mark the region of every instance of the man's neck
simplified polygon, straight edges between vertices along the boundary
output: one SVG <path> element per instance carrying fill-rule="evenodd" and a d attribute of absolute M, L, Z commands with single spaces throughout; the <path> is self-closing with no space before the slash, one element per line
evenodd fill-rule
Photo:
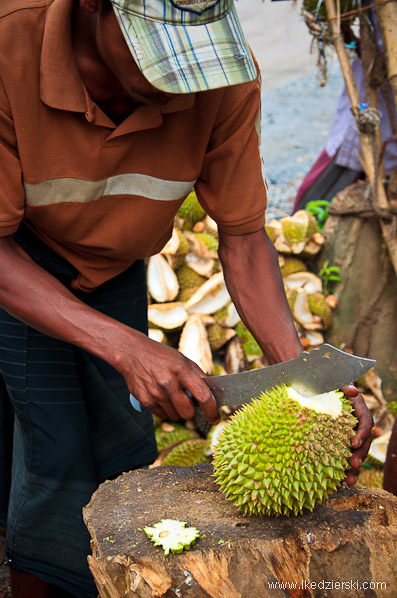
<path fill-rule="evenodd" d="M 97 48 L 95 34 L 97 13 L 88 13 L 80 9 L 79 4 L 75 3 L 73 11 L 72 24 L 72 41 L 74 53 L 78 69 L 83 83 L 92 100 L 117 124 L 124 120 L 138 105 L 125 91 L 118 80 L 102 59 Z"/>

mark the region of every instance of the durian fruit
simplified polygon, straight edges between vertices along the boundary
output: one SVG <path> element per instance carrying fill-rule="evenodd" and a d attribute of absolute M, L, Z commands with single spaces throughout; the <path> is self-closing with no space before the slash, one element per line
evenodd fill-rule
<path fill-rule="evenodd" d="M 157 447 L 159 453 L 166 448 L 184 440 L 195 438 L 199 437 L 198 433 L 192 430 L 187 429 L 184 425 L 175 423 L 168 424 L 168 422 L 164 422 L 157 427 L 156 426 L 155 435 Z"/>
<path fill-rule="evenodd" d="M 212 250 L 217 251 L 218 249 L 219 243 L 217 238 L 212 234 L 204 232 L 199 232 L 201 233 L 195 233 L 195 238 L 200 242 L 204 243 L 209 250 Z"/>
<path fill-rule="evenodd" d="M 335 391 L 311 397 L 303 397 L 290 387 L 282 386 L 262 394 L 233 415 L 219 438 L 214 457 L 214 473 L 222 491 L 243 513 L 257 515 L 280 515 L 301 514 L 304 508 L 312 510 L 315 505 L 338 488 L 349 466 L 348 460 L 351 454 L 350 442 L 354 435 L 354 427 L 357 421 L 352 414 L 351 404 L 340 391 Z"/>
<path fill-rule="evenodd" d="M 313 313 L 310 308 L 309 300 L 309 296 L 307 292 L 302 288 L 298 288 L 296 296 L 293 304 L 292 311 L 295 320 L 302 326 L 307 330 L 316 330 L 321 329 L 322 325 L 321 322 L 321 318 Z"/>
<path fill-rule="evenodd" d="M 183 441 L 174 446 L 165 457 L 162 462 L 163 467 L 172 465 L 181 466 L 190 466 L 211 461 L 211 457 L 208 453 L 208 443 L 206 439 L 202 438 L 192 438 Z"/>
<path fill-rule="evenodd" d="M 192 190 L 178 210 L 178 217 L 182 218 L 187 221 L 192 225 L 201 220 L 206 216 L 206 213 L 198 201 L 197 196 L 194 190 Z"/>
<path fill-rule="evenodd" d="M 328 329 L 332 322 L 333 317 L 331 308 L 326 300 L 325 296 L 321 292 L 317 292 L 312 294 L 308 296 L 310 311 L 314 314 L 320 316 L 322 321 L 323 329 Z"/>
<path fill-rule="evenodd" d="M 383 484 L 383 472 L 381 469 L 365 467 L 362 467 L 359 472 L 357 480 L 357 484 L 367 487 L 374 488 L 382 488 Z"/>
<path fill-rule="evenodd" d="M 152 527 L 148 526 L 143 530 L 155 546 L 162 546 L 164 553 L 166 556 L 170 553 L 180 554 L 185 550 L 189 550 L 196 540 L 201 537 L 200 532 L 194 527 L 187 526 L 187 523 L 175 520 L 163 519 Z"/>
<path fill-rule="evenodd" d="M 189 252 L 186 256 L 185 261 L 186 265 L 202 276 L 209 278 L 214 272 L 216 260 L 211 257 L 204 257 L 196 255 L 195 253 Z"/>
<path fill-rule="evenodd" d="M 397 417 L 397 401 L 392 401 L 387 404 L 387 407 L 390 413 L 396 417 Z"/>
<path fill-rule="evenodd" d="M 307 268 L 304 262 L 298 258 L 291 256 L 285 256 L 283 265 L 281 267 L 281 271 L 283 278 L 291 274 L 298 272 L 306 271 Z"/>

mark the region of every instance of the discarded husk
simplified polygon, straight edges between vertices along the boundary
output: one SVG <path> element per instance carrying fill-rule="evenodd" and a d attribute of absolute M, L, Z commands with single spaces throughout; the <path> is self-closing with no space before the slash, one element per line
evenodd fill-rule
<path fill-rule="evenodd" d="M 283 278 L 291 274 L 299 272 L 306 271 L 307 269 L 306 264 L 301 260 L 295 257 L 291 256 L 285 256 L 282 265 L 280 265 L 281 271 Z"/>
<path fill-rule="evenodd" d="M 338 298 L 334 295 L 330 294 L 326 296 L 326 301 L 332 310 L 334 310 L 337 308 L 338 304 Z"/>
<path fill-rule="evenodd" d="M 285 287 L 289 290 L 295 290 L 293 289 L 303 288 L 308 294 L 312 294 L 318 292 L 322 292 L 322 282 L 320 278 L 316 275 L 310 272 L 295 272 L 297 273 L 290 274 L 283 279 Z"/>
<path fill-rule="evenodd" d="M 325 330 L 329 328 L 332 322 L 333 318 L 332 311 L 326 300 L 325 296 L 321 292 L 317 292 L 309 295 L 309 307 L 313 314 L 320 316 L 323 328 Z"/>
<path fill-rule="evenodd" d="M 177 296 L 179 289 L 179 284 L 175 272 L 164 257 L 160 254 L 155 255 L 150 257 L 148 261 L 147 274 L 147 282 L 150 295 L 157 301 L 163 303 L 172 301 Z"/>
<path fill-rule="evenodd" d="M 283 234 L 281 232 L 275 239 L 274 241 L 274 245 L 277 251 L 283 254 L 290 254 L 292 253 L 292 249 L 291 245 L 287 242 Z M 304 247 L 305 242 L 302 242 Z"/>
<path fill-rule="evenodd" d="M 200 275 L 186 264 L 183 264 L 176 272 L 176 274 L 178 281 L 180 289 L 193 288 L 197 289 L 207 281 L 205 277 Z"/>
<path fill-rule="evenodd" d="M 226 327 L 233 328 L 241 321 L 240 315 L 239 315 L 235 306 L 231 301 L 229 304 L 217 313 L 215 317 L 217 322 Z"/>
<path fill-rule="evenodd" d="M 177 253 L 179 248 L 180 242 L 180 240 L 178 232 L 176 228 L 173 228 L 172 234 L 171 237 L 163 248 L 160 253 L 164 255 L 166 254 L 173 255 Z"/>
<path fill-rule="evenodd" d="M 309 346 L 314 347 L 322 345 L 324 342 L 324 338 L 321 332 L 312 330 L 307 330 L 305 335 L 309 342 Z"/>
<path fill-rule="evenodd" d="M 296 298 L 294 303 L 292 312 L 294 317 L 298 323 L 302 325 L 305 329 L 310 330 L 315 330 L 321 328 L 321 323 L 316 322 L 315 316 L 311 312 L 309 304 L 309 296 L 307 292 L 301 288 L 298 288 Z"/>
<path fill-rule="evenodd" d="M 199 434 L 195 431 L 187 429 L 184 425 L 176 423 L 169 424 L 168 422 L 164 422 L 160 426 L 156 428 L 155 433 L 156 442 L 159 453 L 168 447 L 174 446 L 177 443 L 187 439 L 198 438 Z"/>
<path fill-rule="evenodd" d="M 181 302 L 173 302 L 171 303 L 165 303 L 153 304 L 148 306 L 148 316 L 149 322 L 158 327 L 165 330 L 172 330 L 180 327 L 188 320 L 188 315 Z"/>
<path fill-rule="evenodd" d="M 201 257 L 193 253 L 187 253 L 185 260 L 187 266 L 188 266 L 200 275 L 208 278 L 212 275 L 214 267 L 215 262 L 214 258 L 207 258 Z"/>
<path fill-rule="evenodd" d="M 208 246 L 203 237 L 199 233 L 195 233 L 185 230 L 185 236 L 189 244 L 190 251 L 199 256 L 205 258 L 217 258 L 218 256 L 217 250 Z"/>
<path fill-rule="evenodd" d="M 357 484 L 367 487 L 374 488 L 383 488 L 383 470 L 379 469 L 373 468 L 362 467 L 359 472 L 357 480 Z"/>
<path fill-rule="evenodd" d="M 304 248 L 302 251 L 302 257 L 307 258 L 311 258 L 317 254 L 321 249 L 321 245 L 311 240 L 305 244 Z"/>
<path fill-rule="evenodd" d="M 391 430 L 390 430 L 373 439 L 368 453 L 366 461 L 378 467 L 383 467 L 385 464 L 387 451 L 391 435 Z"/>
<path fill-rule="evenodd" d="M 211 461 L 211 457 L 208 453 L 208 443 L 206 439 L 200 438 L 194 438 L 186 440 L 179 443 L 170 450 L 162 462 L 162 466 L 169 466 L 173 465 L 178 466 L 191 466 Z"/>
<path fill-rule="evenodd" d="M 220 272 L 215 274 L 203 284 L 189 300 L 185 304 L 186 311 L 190 314 L 196 313 L 207 314 L 213 314 L 221 309 L 231 300 L 223 277 L 223 273 Z"/>
<path fill-rule="evenodd" d="M 245 358 L 244 352 L 238 337 L 235 337 L 228 343 L 225 358 L 225 369 L 227 374 L 238 373 L 247 370 L 247 362 Z"/>
<path fill-rule="evenodd" d="M 148 333 L 148 337 L 152 340 L 154 340 L 158 342 L 163 343 L 166 341 L 166 337 L 164 332 L 160 329 L 155 329 L 149 328 Z"/>
<path fill-rule="evenodd" d="M 251 333 L 247 328 L 243 322 L 240 322 L 235 328 L 238 337 L 239 337 L 244 353 L 246 360 L 250 363 L 252 362 L 262 355 L 262 351 L 260 347 L 255 339 Z"/>
<path fill-rule="evenodd" d="M 231 328 L 226 328 L 218 323 L 214 323 L 208 327 L 207 332 L 210 345 L 212 351 L 217 351 L 223 346 L 232 338 L 236 335 L 236 331 Z"/>
<path fill-rule="evenodd" d="M 205 217 L 206 213 L 202 207 L 199 202 L 196 194 L 194 190 L 192 190 L 184 201 L 180 207 L 178 211 L 178 217 L 188 221 L 192 224 L 194 224 Z"/>
<path fill-rule="evenodd" d="M 212 231 L 213 233 L 217 233 L 218 229 L 217 223 L 208 215 L 205 218 L 205 224 L 209 231 Z"/>
<path fill-rule="evenodd" d="M 201 314 L 192 314 L 189 318 L 183 328 L 179 342 L 179 351 L 194 362 L 207 374 L 211 374 L 213 370 L 213 363 L 211 347 L 210 346 L 206 326 L 214 321 L 212 318 Z"/>

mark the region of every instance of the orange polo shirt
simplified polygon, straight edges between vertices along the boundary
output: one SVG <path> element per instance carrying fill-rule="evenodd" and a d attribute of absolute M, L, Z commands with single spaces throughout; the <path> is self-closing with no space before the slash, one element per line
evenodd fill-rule
<path fill-rule="evenodd" d="M 257 125 L 260 101 L 259 82 L 193 94 L 175 96 L 164 105 L 155 107 L 141 106 L 117 126 L 89 97 L 81 80 L 74 57 L 71 39 L 72 0 L 0 0 L 0 236 L 14 235 L 22 219 L 49 246 L 73 265 L 80 272 L 72 287 L 88 291 L 125 270 L 136 260 L 159 252 L 170 236 L 176 212 L 193 186 L 202 205 L 225 233 L 235 235 L 253 232 L 263 228 L 266 196 L 258 147 Z"/>

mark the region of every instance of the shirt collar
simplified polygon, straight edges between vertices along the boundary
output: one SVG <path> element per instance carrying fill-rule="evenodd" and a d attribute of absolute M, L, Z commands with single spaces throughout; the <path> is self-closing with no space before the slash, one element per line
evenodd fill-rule
<path fill-rule="evenodd" d="M 40 92 L 42 101 L 49 106 L 57 109 L 85 113 L 87 120 L 94 124 L 116 129 L 115 135 L 159 126 L 163 121 L 162 115 L 187 109 L 193 106 L 196 94 L 183 94 L 172 97 L 169 101 L 161 106 L 141 106 L 118 126 L 93 102 L 86 91 L 78 70 L 74 55 L 72 43 L 72 20 L 73 0 L 53 0 L 47 11 L 43 39 L 40 70 Z"/>

